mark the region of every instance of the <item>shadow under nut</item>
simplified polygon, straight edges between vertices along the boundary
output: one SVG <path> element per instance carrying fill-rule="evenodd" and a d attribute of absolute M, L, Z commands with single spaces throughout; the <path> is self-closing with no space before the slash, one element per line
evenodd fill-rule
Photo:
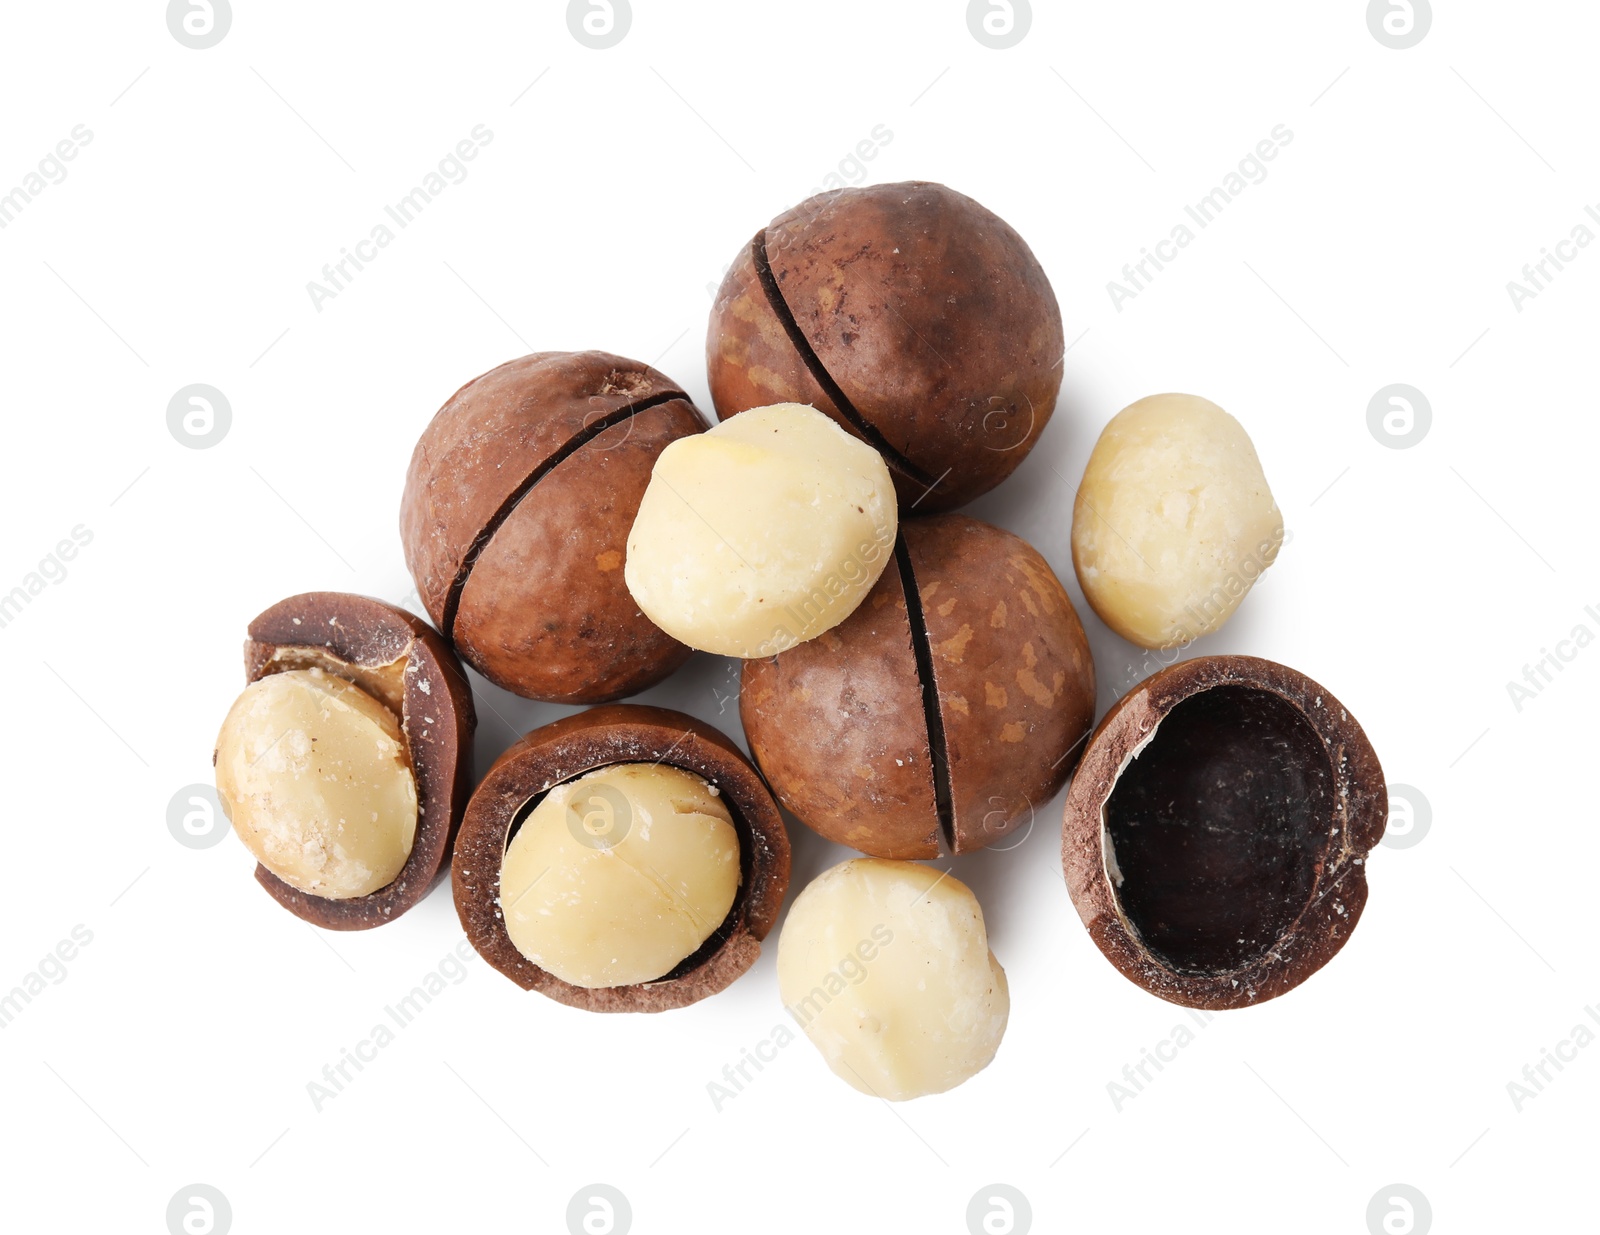
<path fill-rule="evenodd" d="M 726 988 L 755 962 L 762 942 L 774 924 L 789 882 L 790 846 L 776 803 L 758 773 L 728 737 L 695 718 L 666 709 L 616 703 L 591 709 L 535 730 L 500 756 L 474 794 L 465 814 L 451 869 L 456 910 L 470 941 L 483 958 L 518 985 L 579 1009 L 604 1012 L 656 1012 L 686 1006 Z M 717 787 L 729 807 L 741 843 L 741 884 L 729 915 L 699 950 L 659 980 L 619 987 L 589 988 L 568 984 L 526 959 L 512 943 L 499 905 L 501 869 L 510 828 L 525 804 L 557 784 L 610 764 L 659 762 L 696 774 Z"/>
<path fill-rule="evenodd" d="M 1274 662 L 1243 656 L 1215 656 L 1182 662 L 1152 676 L 1118 701 L 1091 738 L 1067 796 L 1063 825 L 1063 864 L 1069 893 L 1094 942 L 1115 967 L 1138 986 L 1173 1003 L 1212 1010 L 1247 1006 L 1281 995 L 1309 978 L 1341 949 L 1358 921 L 1367 897 L 1366 860 L 1388 823 L 1387 793 L 1380 763 L 1361 727 L 1337 699 L 1305 675 Z"/>
<path fill-rule="evenodd" d="M 258 863 L 254 877 L 279 904 L 307 922 L 329 930 L 366 930 L 392 920 L 420 902 L 445 870 L 472 785 L 472 737 L 477 721 L 464 669 L 444 640 L 420 618 L 377 599 L 340 593 L 309 593 L 286 598 L 250 622 L 244 656 L 247 685 L 277 671 L 317 664 L 337 674 L 338 667 L 321 658 L 330 657 L 356 670 L 381 668 L 403 657 L 408 660 L 399 712 L 418 795 L 418 822 L 411 852 L 395 881 L 368 895 L 341 899 L 318 897 L 289 885 Z M 358 672 L 342 674 L 358 682 Z"/>

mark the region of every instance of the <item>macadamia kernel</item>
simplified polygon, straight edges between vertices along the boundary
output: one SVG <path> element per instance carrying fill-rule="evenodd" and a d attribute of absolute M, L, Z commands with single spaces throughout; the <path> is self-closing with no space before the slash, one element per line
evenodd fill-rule
<path fill-rule="evenodd" d="M 501 868 L 500 896 L 507 932 L 514 946 L 530 961 L 569 984 L 589 988 L 625 986 L 661 979 L 697 950 L 720 927 L 735 900 L 740 880 L 740 844 L 729 810 L 713 787 L 693 774 L 664 764 L 616 764 L 554 787 L 524 819 L 509 843 Z"/>
<path fill-rule="evenodd" d="M 970 890 L 957 879 L 918 863 L 867 858 L 847 861 L 821 874 L 794 901 L 780 935 L 777 966 L 783 1001 L 835 1073 L 862 1092 L 897 1101 L 947 1091 L 978 1073 L 994 1058 L 1009 1019 L 1009 994 L 1004 971 L 989 949 L 981 908 Z"/>
<path fill-rule="evenodd" d="M 263 866 L 286 883 L 308 894 L 331 899 L 358 898 L 393 883 L 411 854 L 418 823 L 418 795 L 400 724 L 394 713 L 355 684 L 317 668 L 275 672 L 250 684 L 231 707 L 216 742 L 215 769 L 218 798 L 238 837 Z"/>
<path fill-rule="evenodd" d="M 1273 563 L 1283 540 L 1283 523 L 1250 438 L 1239 422 L 1215 404 L 1194 395 L 1166 394 L 1142 399 L 1120 412 L 1104 429 L 1090 457 L 1075 505 L 1072 532 L 1073 562 L 1086 597 L 1097 614 L 1123 638 L 1150 649 L 1182 646 L 1223 626 L 1261 573 Z"/>
<path fill-rule="evenodd" d="M 781 404 L 743 412 L 700 434 L 673 441 L 659 456 L 628 540 L 624 579 L 641 611 L 670 635 L 695 649 L 743 658 L 766 657 L 815 637 L 843 621 L 866 596 L 891 558 L 897 527 L 896 495 L 882 456 L 810 406 Z"/>

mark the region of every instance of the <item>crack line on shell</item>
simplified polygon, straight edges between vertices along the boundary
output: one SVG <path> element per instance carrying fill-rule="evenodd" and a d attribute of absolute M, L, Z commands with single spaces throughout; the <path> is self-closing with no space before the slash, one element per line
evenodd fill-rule
<path fill-rule="evenodd" d="M 856 434 L 880 453 L 889 467 L 929 490 L 935 488 L 943 477 L 935 480 L 894 448 L 877 428 L 861 414 L 828 371 L 795 319 L 772 272 L 766 249 L 766 230 L 762 229 L 752 241 L 752 256 L 758 281 L 771 308 L 806 368 Z"/>
<path fill-rule="evenodd" d="M 946 738 L 933 667 L 932 652 L 919 593 L 906 541 L 903 535 L 896 540 L 895 558 L 907 608 L 913 650 L 920 685 L 932 767 L 936 810 L 942 850 L 952 854 L 956 852 L 956 840 Z"/>
<path fill-rule="evenodd" d="M 674 390 L 657 394 L 625 406 L 598 419 L 574 435 L 532 471 L 510 495 L 469 545 L 447 594 L 440 629 L 453 645 L 456 641 L 455 625 L 461 599 L 472 572 L 481 554 L 500 529 L 537 485 L 560 464 L 608 429 L 657 406 L 677 400 L 690 401 L 684 392 Z"/>

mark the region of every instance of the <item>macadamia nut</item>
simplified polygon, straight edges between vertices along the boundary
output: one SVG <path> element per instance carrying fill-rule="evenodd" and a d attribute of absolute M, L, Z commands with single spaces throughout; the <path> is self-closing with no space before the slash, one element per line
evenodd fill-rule
<path fill-rule="evenodd" d="M 411 853 L 419 819 L 417 790 L 400 724 L 394 713 L 355 684 L 317 668 L 275 672 L 250 684 L 231 707 L 216 742 L 215 767 L 218 798 L 238 837 L 264 867 L 290 886 L 319 897 L 341 899 L 368 895 L 394 881 Z"/>
<path fill-rule="evenodd" d="M 657 461 L 628 540 L 624 579 L 640 609 L 669 635 L 696 649 L 743 658 L 766 657 L 815 637 L 846 619 L 871 589 L 891 558 L 897 527 L 896 497 L 889 472 L 878 452 L 847 434 L 819 411 L 801 404 L 780 404 L 741 413 L 706 432 L 668 444 Z"/>
<path fill-rule="evenodd" d="M 1097 614 L 1123 638 L 1150 649 L 1180 647 L 1223 626 L 1261 573 L 1273 563 L 1284 538 L 1283 523 L 1250 438 L 1238 421 L 1215 404 L 1194 395 L 1166 394 L 1142 399 L 1120 412 L 1104 429 L 1090 457 L 1075 505 L 1072 532 L 1073 561 L 1085 596 Z"/>
<path fill-rule="evenodd" d="M 664 764 L 616 764 L 554 787 L 523 820 L 507 848 L 500 874 L 501 905 L 511 943 L 530 961 L 571 985 L 593 988 L 633 985 L 663 978 L 715 933 L 734 903 L 740 880 L 740 843 L 728 809 L 714 788 L 695 775 Z"/>
<path fill-rule="evenodd" d="M 1009 1015 L 1009 993 L 1003 969 L 989 950 L 981 908 L 969 888 L 953 877 L 918 863 L 867 858 L 847 861 L 821 874 L 795 900 L 782 929 L 777 962 L 780 991 L 785 1004 L 836 1074 L 862 1092 L 897 1101 L 943 1092 L 972 1077 L 992 1061 L 1004 1033 Z"/>

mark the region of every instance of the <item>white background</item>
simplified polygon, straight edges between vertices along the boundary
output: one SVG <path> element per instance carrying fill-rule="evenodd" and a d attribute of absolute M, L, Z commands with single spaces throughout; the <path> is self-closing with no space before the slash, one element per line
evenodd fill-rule
<path fill-rule="evenodd" d="M 973 1193 L 1001 1182 L 1028 1196 L 1036 1231 L 1364 1232 L 1373 1194 L 1398 1182 L 1423 1191 L 1439 1232 L 1590 1230 L 1600 1049 L 1584 1049 L 1519 1113 L 1506 1086 L 1600 1004 L 1593 940 L 1593 699 L 1600 648 L 1586 648 L 1518 712 L 1505 686 L 1581 623 L 1600 634 L 1593 509 L 1597 247 L 1517 312 L 1505 286 L 1600 204 L 1592 65 L 1600 18 L 1593 4 L 1443 3 L 1425 40 L 1399 52 L 1372 37 L 1361 1 L 1036 5 L 1028 36 L 1004 52 L 979 44 L 956 0 L 696 5 L 640 0 L 621 44 L 593 51 L 570 35 L 562 3 L 352 4 L 237 0 L 230 33 L 209 51 L 180 46 L 155 0 L 7 7 L 0 42 L 0 194 L 82 123 L 94 139 L 0 234 L 0 361 L 5 381 L 3 593 L 81 524 L 94 538 L 0 635 L 9 877 L 0 911 L 0 991 L 20 981 L 79 923 L 94 939 L 0 1035 L 0 1119 L 8 1224 L 18 1230 L 163 1231 L 173 1193 L 199 1181 L 227 1195 L 235 1231 L 474 1230 L 565 1232 L 568 1198 L 599 1181 L 628 1195 L 636 1232 L 965 1231 Z M 1267 655 L 1309 672 L 1363 720 L 1387 772 L 1431 803 L 1432 829 L 1416 846 L 1375 851 L 1367 916 L 1337 959 L 1288 997 L 1217 1018 L 1120 1112 L 1106 1086 L 1187 1018 L 1118 976 L 1082 930 L 1059 874 L 1057 800 L 1018 847 L 961 859 L 1011 983 L 1011 1028 L 993 1066 L 957 1091 L 891 1109 L 838 1082 L 802 1038 L 717 1112 L 706 1086 L 782 1023 L 772 951 L 726 994 L 662 1017 L 595 1017 L 522 992 L 479 961 L 319 1114 L 305 1088 L 462 938 L 446 889 L 382 931 L 324 936 L 283 912 L 255 886 L 243 847 L 184 848 L 166 827 L 173 795 L 207 778 L 214 729 L 238 689 L 245 622 L 280 596 L 321 587 L 408 598 L 396 523 L 405 463 L 432 411 L 465 380 L 527 350 L 599 347 L 658 364 L 708 409 L 702 346 L 712 287 L 753 231 L 825 181 L 878 124 L 893 134 L 865 169 L 873 180 L 938 179 L 978 198 L 1026 236 L 1055 282 L 1071 347 L 1056 419 L 1014 479 L 970 509 L 1031 539 L 1068 582 L 1071 491 L 1102 423 L 1140 395 L 1187 389 L 1221 402 L 1251 431 L 1293 539 L 1229 626 L 1194 650 Z M 1146 292 L 1116 311 L 1105 287 L 1281 123 L 1294 141 Z M 338 297 L 315 310 L 305 288 L 480 123 L 494 140 L 446 192 Z M 646 697 L 738 730 L 728 664 L 702 657 Z M 1389 449 L 1368 432 L 1368 399 L 1395 381 L 1426 392 L 1434 422 L 1419 446 Z M 191 450 L 167 431 L 168 399 L 197 381 L 226 393 L 233 425 L 214 448 Z M 482 690 L 480 758 L 562 711 Z M 1109 703 L 1136 657 L 1081 605 Z M 795 827 L 796 887 L 846 854 Z"/>

